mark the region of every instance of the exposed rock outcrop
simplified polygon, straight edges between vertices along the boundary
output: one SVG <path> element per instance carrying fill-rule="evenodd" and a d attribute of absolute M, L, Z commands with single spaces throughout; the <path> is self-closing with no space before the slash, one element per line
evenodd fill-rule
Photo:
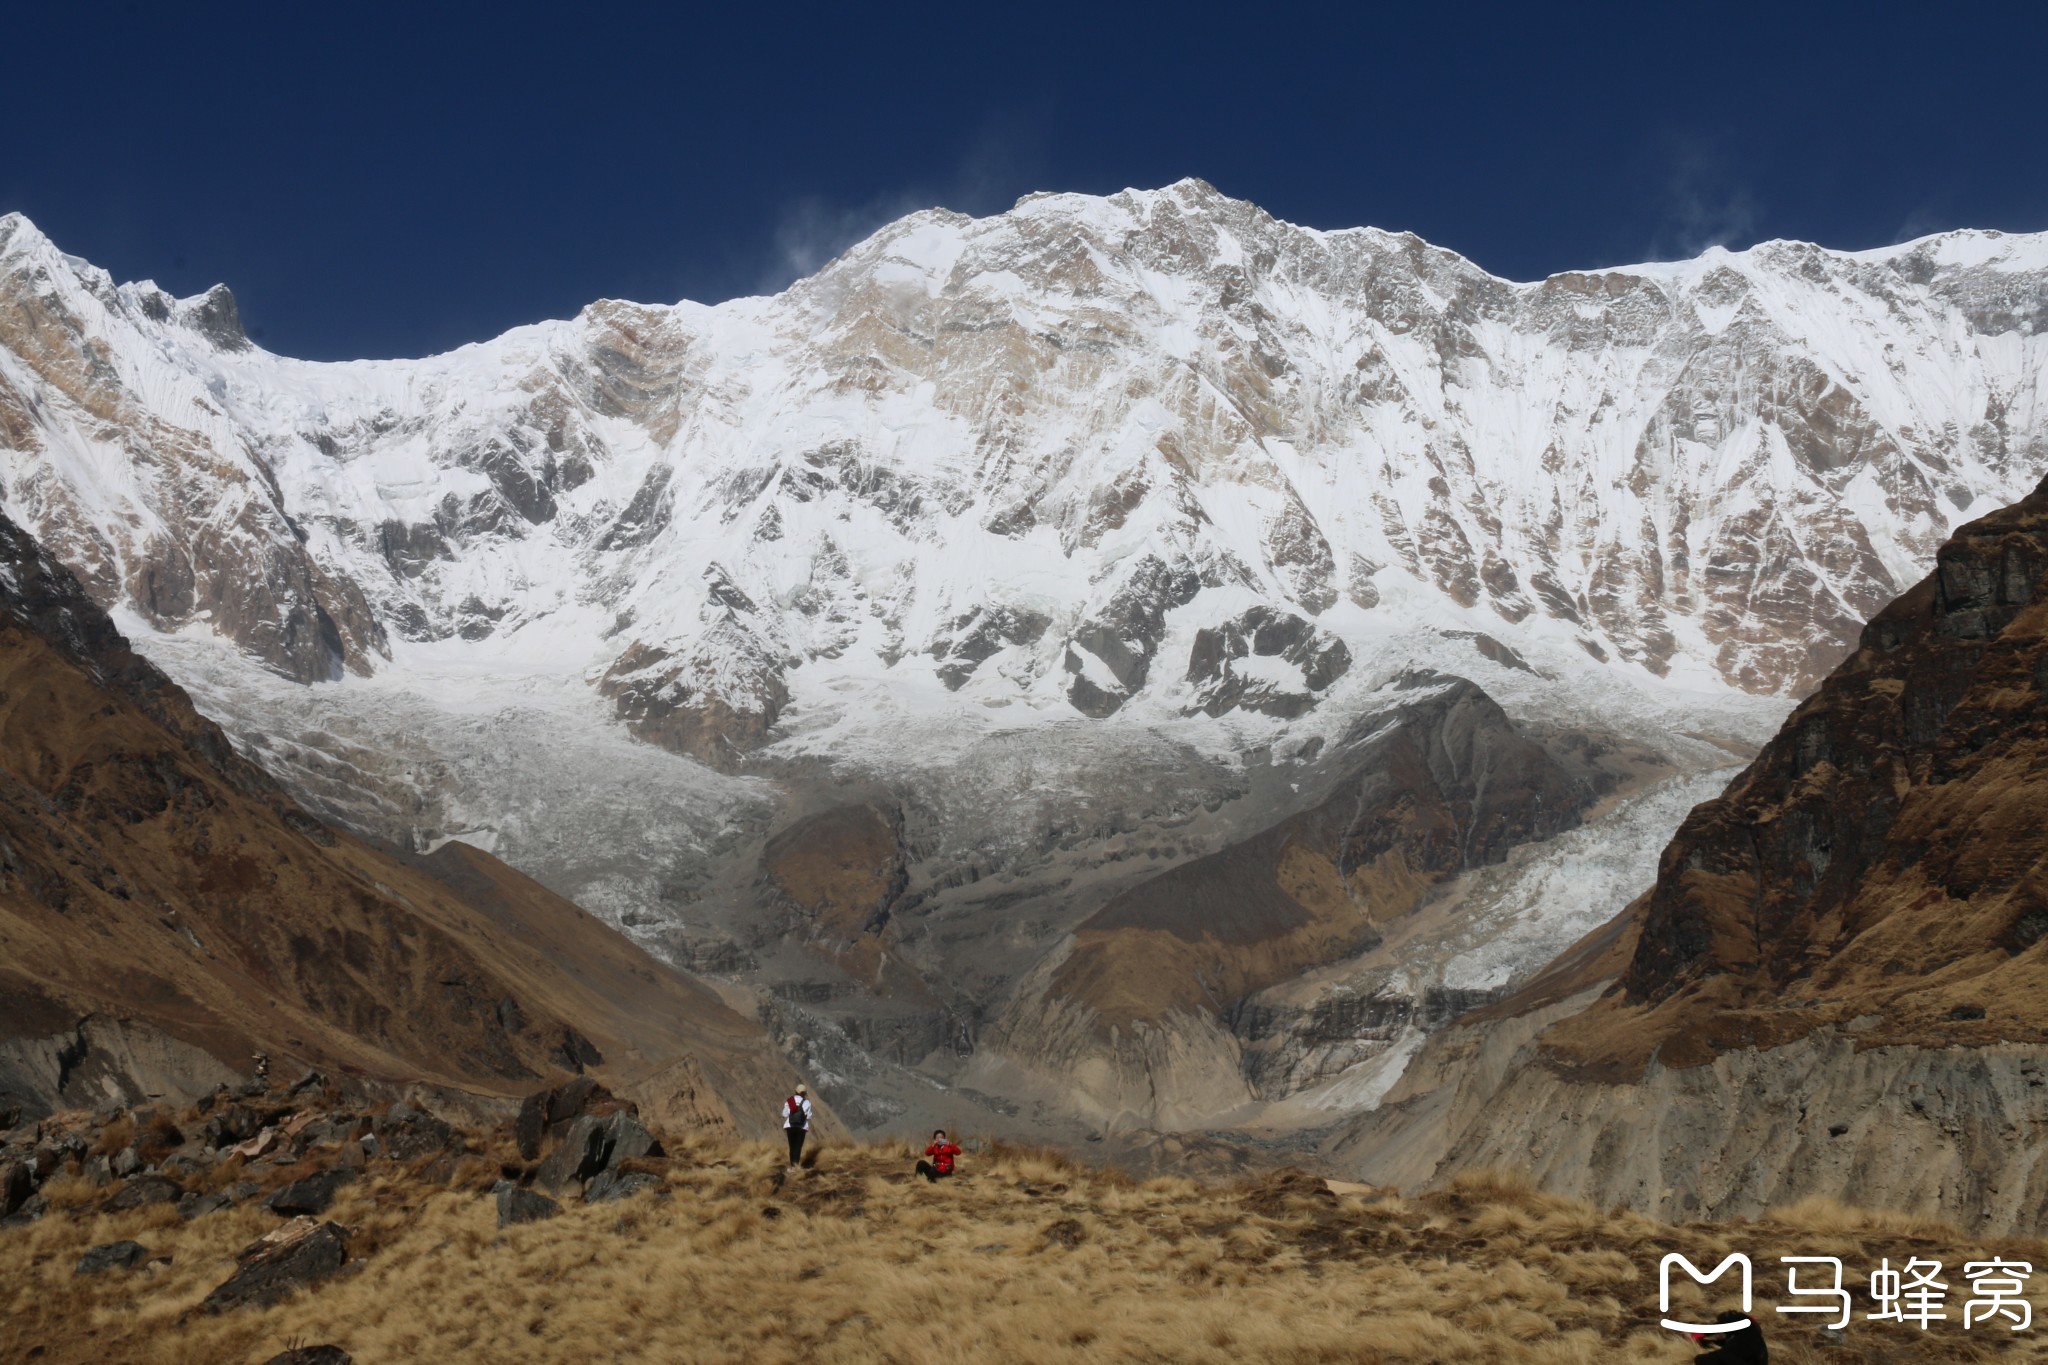
<path fill-rule="evenodd" d="M 2048 1185 L 2033 1160 L 2048 1062 L 2048 906 L 2040 809 L 2048 775 L 2048 484 L 2020 503 L 1965 526 L 1939 553 L 1934 573 L 1871 620 L 1859 646 L 1721 797 L 1696 809 L 1666 850 L 1655 889 L 1515 995 L 1433 1042 L 1377 1111 L 1331 1148 L 1366 1175 L 1426 1178 L 1513 1155 L 1562 1189 L 1681 1216 L 1743 1216 L 1808 1192 L 1938 1210 L 1990 1231 L 2036 1225 L 2048 1212 Z"/>

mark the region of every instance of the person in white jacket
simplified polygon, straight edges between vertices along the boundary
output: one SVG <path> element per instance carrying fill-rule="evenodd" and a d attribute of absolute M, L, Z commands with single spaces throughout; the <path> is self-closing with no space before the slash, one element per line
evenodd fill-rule
<path fill-rule="evenodd" d="M 788 1143 L 789 1162 L 788 1171 L 793 1174 L 799 1170 L 801 1154 L 813 1115 L 813 1110 L 805 1085 L 800 1083 L 784 1102 L 782 1108 L 782 1119 Z"/>

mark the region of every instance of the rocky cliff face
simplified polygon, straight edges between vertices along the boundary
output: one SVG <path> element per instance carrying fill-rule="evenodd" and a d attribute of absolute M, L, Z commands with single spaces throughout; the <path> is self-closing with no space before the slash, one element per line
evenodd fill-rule
<path fill-rule="evenodd" d="M 1656 887 L 1619 920 L 1469 1029 L 1428 1050 L 1380 1113 L 1337 1144 L 1351 1161 L 1427 1175 L 1523 1148 L 1558 1184 L 1679 1212 L 1728 1215 L 1807 1192 L 1928 1202 L 1994 1227 L 2024 1226 L 2048 1211 L 2048 1188 L 2030 1162 L 2048 1056 L 2048 911 L 2043 910 L 2041 805 L 2048 749 L 2048 484 L 2017 504 L 1965 526 L 1940 550 L 1934 572 L 1870 621 L 1858 647 L 1721 797 L 1694 810 L 1664 853 Z"/>
<path fill-rule="evenodd" d="M 603 925 L 484 854 L 455 846 L 405 865 L 311 818 L 192 708 L 182 692 L 131 650 L 74 578 L 14 525 L 0 516 L 0 1088 L 32 1109 L 200 1088 L 246 1070 L 252 1050 L 377 1076 L 508 1094 L 553 1069 L 601 1066 L 633 1082 L 680 1064 L 700 1081 L 705 1118 L 765 1122 L 785 1073 L 757 1031 L 703 988 L 658 965 Z"/>

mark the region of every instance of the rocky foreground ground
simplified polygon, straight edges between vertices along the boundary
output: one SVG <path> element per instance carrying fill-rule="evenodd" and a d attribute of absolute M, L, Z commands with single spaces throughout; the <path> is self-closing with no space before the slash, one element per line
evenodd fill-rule
<path fill-rule="evenodd" d="M 588 1077 L 537 1092 L 511 1120 L 455 1122 L 420 1103 L 368 1098 L 310 1075 L 294 1084 L 220 1092 L 192 1107 L 66 1113 L 15 1127 L 0 1150 L 0 1359 L 11 1361 L 294 1362 L 298 1365 L 436 1360 L 881 1361 L 1017 1360 L 1682 1361 L 1696 1348 L 1658 1325 L 1657 1261 L 1674 1250 L 1707 1267 L 1736 1250 L 1756 1259 L 1758 1304 L 1778 1363 L 2048 1359 L 2042 1339 L 1999 1318 L 1962 1329 L 1963 1263 L 1997 1257 L 2048 1266 L 2048 1242 L 1970 1239 L 1946 1225 L 1812 1201 L 1755 1222 L 1678 1226 L 1534 1192 L 1524 1180 L 1490 1173 L 1417 1197 L 1284 1171 L 1231 1183 L 1131 1178 L 1047 1153 L 972 1144 L 954 1181 L 926 1185 L 903 1148 L 828 1143 L 790 1177 L 777 1150 L 697 1133 L 656 1133 Z M 1885 1259 L 1896 1268 L 1915 1256 L 1947 1265 L 1948 1317 L 1928 1327 L 1865 1320 L 1862 1280 Z M 1784 1297 L 1779 1255 L 1840 1256 L 1858 1298 L 1856 1319 L 1842 1332 L 1773 1312 Z M 1706 1313 L 1725 1305 L 1687 1289 L 1673 1309 Z"/>

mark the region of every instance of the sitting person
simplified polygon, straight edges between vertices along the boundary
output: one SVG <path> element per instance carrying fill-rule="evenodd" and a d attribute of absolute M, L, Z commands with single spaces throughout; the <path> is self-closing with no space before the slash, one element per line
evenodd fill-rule
<path fill-rule="evenodd" d="M 928 1160 L 919 1160 L 915 1171 L 929 1182 L 952 1176 L 954 1169 L 954 1160 L 963 1150 L 948 1140 L 944 1129 L 939 1129 L 934 1132 L 932 1140 L 923 1153 Z"/>
<path fill-rule="evenodd" d="M 1713 1362 L 1717 1365 L 1768 1365 L 1768 1350 L 1761 1329 L 1752 1318 L 1747 1326 L 1722 1334 L 1691 1333 L 1692 1339 L 1711 1348 L 1694 1358 L 1701 1362 Z M 1716 1319 L 1716 1323 L 1731 1323 L 1743 1320 L 1744 1315 L 1732 1312 L 1723 1312 Z"/>

